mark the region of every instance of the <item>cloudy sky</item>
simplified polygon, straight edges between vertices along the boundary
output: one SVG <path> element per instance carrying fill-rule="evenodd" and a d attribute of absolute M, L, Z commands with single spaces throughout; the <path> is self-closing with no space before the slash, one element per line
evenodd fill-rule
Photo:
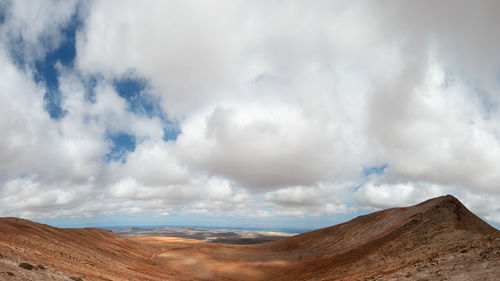
<path fill-rule="evenodd" d="M 60 225 L 175 224 L 294 227 L 311 228 L 331 225 L 373 210 L 413 204 L 440 195 L 453 194 L 484 219 L 498 227 L 500 223 L 500 37 L 500 1 L 110 1 L 1 1 L 0 13 L 0 216 L 17 216 Z"/>

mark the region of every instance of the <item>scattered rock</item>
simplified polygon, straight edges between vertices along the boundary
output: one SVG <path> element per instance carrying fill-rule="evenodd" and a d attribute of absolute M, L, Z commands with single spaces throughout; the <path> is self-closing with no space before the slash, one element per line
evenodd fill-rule
<path fill-rule="evenodd" d="M 24 269 L 29 270 L 33 270 L 34 266 L 28 263 L 22 262 L 24 263 L 20 263 L 18 266 Z"/>
<path fill-rule="evenodd" d="M 84 280 L 80 277 L 70 277 L 71 280 L 78 281 L 82 281 Z"/>
<path fill-rule="evenodd" d="M 42 265 L 38 264 L 37 267 L 42 270 L 43 270 L 47 269 Z"/>

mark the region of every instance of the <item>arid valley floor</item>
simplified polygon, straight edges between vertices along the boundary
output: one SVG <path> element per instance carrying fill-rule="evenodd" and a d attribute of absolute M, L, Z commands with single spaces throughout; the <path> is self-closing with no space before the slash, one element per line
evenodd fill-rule
<path fill-rule="evenodd" d="M 477 217 L 452 196 L 442 196 L 410 207 L 389 209 L 362 216 L 342 224 L 264 243 L 243 245 L 239 244 L 217 243 L 201 240 L 176 237 L 154 236 L 125 237 L 103 229 L 60 229 L 15 218 L 0 218 L 0 280 L 422 280 L 500 280 L 500 232 Z"/>

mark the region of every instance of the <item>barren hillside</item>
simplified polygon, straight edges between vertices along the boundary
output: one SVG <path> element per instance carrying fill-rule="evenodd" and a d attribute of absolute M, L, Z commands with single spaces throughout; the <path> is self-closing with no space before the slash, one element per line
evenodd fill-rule
<path fill-rule="evenodd" d="M 468 210 L 453 196 L 448 195 L 429 200 L 411 207 L 390 209 L 359 217 L 348 222 L 334 226 L 298 235 L 265 245 L 274 251 L 283 252 L 300 257 L 301 263 L 286 273 L 287 277 L 300 276 L 305 279 L 325 279 L 330 280 L 343 279 L 374 278 L 397 272 L 403 272 L 410 277 L 416 274 L 440 280 L 444 275 L 456 276 L 460 270 L 454 273 L 452 269 L 443 270 L 438 261 L 452 256 L 458 267 L 462 265 L 472 270 L 472 264 L 483 264 L 487 260 L 492 262 L 491 268 L 479 268 L 475 274 L 493 277 L 488 272 L 494 270 L 500 277 L 500 238 L 499 231 L 490 226 Z M 478 253 L 485 249 L 490 254 L 483 258 Z M 435 271 L 431 273 L 426 268 L 434 268 L 441 276 L 434 276 Z"/>
<path fill-rule="evenodd" d="M 157 251 L 154 247 L 123 238 L 111 232 L 99 229 L 61 229 L 16 218 L 1 218 L 0 226 L 0 279 L 12 280 L 16 277 L 26 275 L 24 280 L 51 280 L 59 278 L 63 280 L 71 280 L 67 277 L 80 277 L 86 280 L 137 280 L 141 279 L 156 280 L 163 280 L 164 274 L 150 258 Z M 46 269 L 41 269 L 36 266 L 31 270 L 21 270 L 18 266 L 22 261 L 34 265 L 40 265 Z M 54 272 L 61 272 L 61 274 L 50 275 Z M 14 276 L 7 273 L 12 272 Z"/>

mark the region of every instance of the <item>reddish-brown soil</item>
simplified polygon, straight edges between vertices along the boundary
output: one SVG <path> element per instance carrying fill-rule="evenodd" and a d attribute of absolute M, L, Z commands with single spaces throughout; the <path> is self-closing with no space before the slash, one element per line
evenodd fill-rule
<path fill-rule="evenodd" d="M 189 239 L 165 237 L 140 237 L 127 239 L 107 231 L 96 229 L 60 229 L 15 218 L 0 219 L 0 280 L 71 280 L 79 277 L 83 280 L 500 280 L 500 233 L 466 209 L 458 200 L 451 196 L 442 196 L 411 207 L 390 209 L 363 216 L 342 224 L 294 236 L 273 242 L 251 245 L 218 244 Z M 36 267 L 31 270 L 18 267 L 21 262 L 32 264 Z M 38 263 L 46 269 L 37 268 Z"/>
<path fill-rule="evenodd" d="M 14 259 L 35 265 L 39 264 L 48 269 L 55 269 L 66 273 L 71 277 L 81 277 L 85 280 L 95 279 L 100 280 L 164 280 L 164 273 L 151 258 L 152 254 L 157 251 L 154 247 L 126 239 L 114 233 L 99 229 L 60 229 L 15 218 L 1 218 L 0 223 L 0 254 L 3 256 L 0 261 Z M 46 270 L 31 270 L 35 273 L 44 273 Z M 0 269 L 0 273 L 9 271 Z"/>

